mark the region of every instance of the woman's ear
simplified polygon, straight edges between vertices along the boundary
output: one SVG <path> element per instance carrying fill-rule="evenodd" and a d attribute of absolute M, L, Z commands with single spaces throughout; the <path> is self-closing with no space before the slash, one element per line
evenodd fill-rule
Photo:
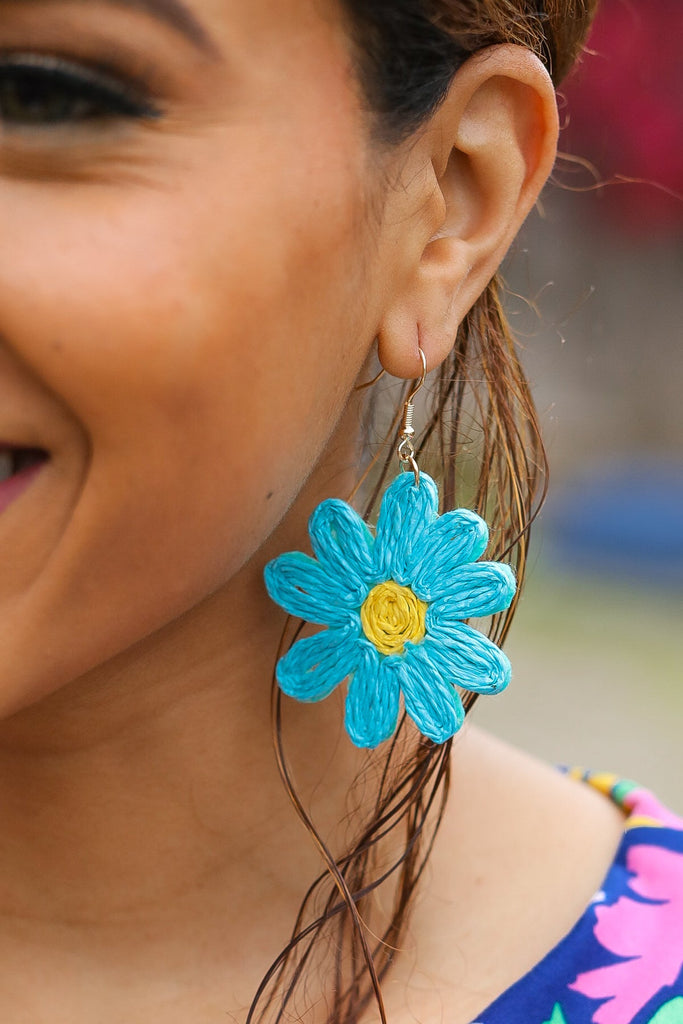
<path fill-rule="evenodd" d="M 444 360 L 453 345 L 458 325 L 492 278 L 552 169 L 556 151 L 558 124 L 554 87 L 540 60 L 528 50 L 510 43 L 484 49 L 467 60 L 456 74 L 445 100 L 423 130 L 410 140 L 401 156 L 399 181 L 387 199 L 383 227 L 390 278 L 386 292 L 387 300 L 377 334 L 379 358 L 387 371 L 399 377 L 414 377 L 419 371 L 418 343 L 424 350 L 430 370 Z"/>

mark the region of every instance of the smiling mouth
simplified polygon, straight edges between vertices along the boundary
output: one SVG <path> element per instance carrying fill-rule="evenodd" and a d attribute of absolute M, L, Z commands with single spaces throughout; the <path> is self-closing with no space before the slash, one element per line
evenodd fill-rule
<path fill-rule="evenodd" d="M 43 449 L 37 448 L 22 447 L 0 444 L 0 513 L 26 489 L 49 458 L 48 452 Z"/>

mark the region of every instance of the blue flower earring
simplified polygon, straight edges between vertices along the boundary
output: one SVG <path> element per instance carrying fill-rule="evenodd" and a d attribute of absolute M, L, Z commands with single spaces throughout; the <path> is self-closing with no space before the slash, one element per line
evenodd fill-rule
<path fill-rule="evenodd" d="M 340 499 L 326 499 L 314 511 L 308 524 L 314 558 L 300 552 L 284 553 L 265 567 L 265 584 L 272 599 L 292 615 L 328 627 L 316 635 L 298 640 L 277 664 L 276 677 L 282 692 L 302 702 L 323 700 L 348 676 L 345 727 L 355 746 L 373 749 L 396 731 L 402 698 L 406 711 L 422 734 L 436 743 L 443 743 L 459 730 L 465 718 L 457 687 L 483 694 L 497 694 L 507 686 L 512 672 L 508 658 L 492 641 L 462 620 L 494 614 L 509 607 L 516 589 L 514 574 L 506 563 L 479 561 L 489 541 L 485 520 L 470 510 L 458 509 L 438 515 L 438 490 L 433 480 L 418 469 L 413 443 L 413 402 L 426 377 L 426 358 L 421 348 L 422 376 L 405 403 L 397 454 L 403 470 L 384 492 L 374 535 L 354 509 Z"/>

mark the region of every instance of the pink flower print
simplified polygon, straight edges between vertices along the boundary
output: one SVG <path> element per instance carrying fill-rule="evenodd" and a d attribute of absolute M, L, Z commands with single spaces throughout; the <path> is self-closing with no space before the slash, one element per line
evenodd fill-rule
<path fill-rule="evenodd" d="M 632 814 L 634 824 L 626 823 L 631 827 L 636 824 L 640 818 L 650 819 L 653 823 L 683 831 L 683 820 L 661 804 L 657 798 L 646 789 L 635 788 L 624 797 L 623 806 Z"/>
<path fill-rule="evenodd" d="M 683 967 L 683 854 L 661 848 L 638 844 L 627 852 L 627 869 L 637 875 L 631 883 L 632 892 L 643 898 L 659 902 L 641 903 L 627 896 L 620 897 L 615 904 L 596 908 L 595 938 L 607 950 L 627 961 L 581 973 L 570 987 L 591 998 L 607 1000 L 596 1011 L 592 1019 L 595 1024 L 628 1024 L 661 988 L 673 984 Z"/>

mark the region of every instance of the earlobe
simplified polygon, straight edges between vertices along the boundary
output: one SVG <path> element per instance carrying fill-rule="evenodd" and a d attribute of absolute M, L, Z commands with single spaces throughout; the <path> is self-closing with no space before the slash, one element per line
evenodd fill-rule
<path fill-rule="evenodd" d="M 458 325 L 491 279 L 535 201 L 554 163 L 557 139 L 557 110 L 552 82 L 539 59 L 523 47 L 507 44 L 488 48 L 470 58 L 456 74 L 447 97 L 415 143 L 404 168 L 405 185 L 400 199 L 407 204 L 413 187 L 414 217 L 402 219 L 403 239 L 397 239 L 410 264 L 385 313 L 378 332 L 380 360 L 391 374 L 411 378 L 418 363 L 417 344 L 424 349 L 430 370 L 445 359 L 453 345 Z"/>

